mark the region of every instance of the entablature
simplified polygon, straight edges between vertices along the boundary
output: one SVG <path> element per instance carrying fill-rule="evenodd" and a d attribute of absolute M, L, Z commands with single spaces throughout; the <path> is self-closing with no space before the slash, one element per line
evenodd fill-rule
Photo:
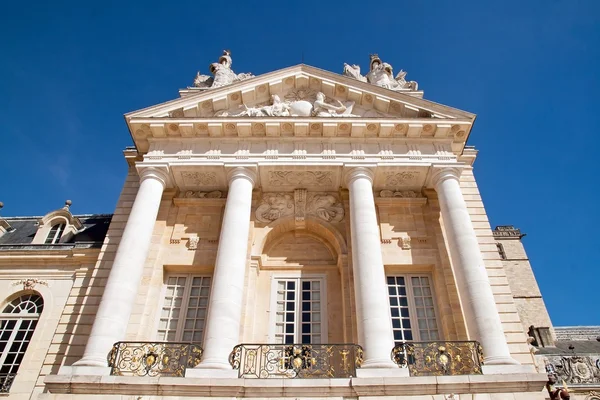
<path fill-rule="evenodd" d="M 255 189 L 265 192 L 292 192 L 297 189 L 319 192 L 334 192 L 346 186 L 345 177 L 348 172 L 357 167 L 368 168 L 373 174 L 373 187 L 374 191 L 389 190 L 393 192 L 411 190 L 419 193 L 430 184 L 433 169 L 442 166 L 450 166 L 460 171 L 464 165 L 455 160 L 421 159 L 398 161 L 376 162 L 367 159 L 327 160 L 316 162 L 309 160 L 274 160 L 245 158 L 224 160 L 216 159 L 171 159 L 167 156 L 146 156 L 144 161 L 135 164 L 139 172 L 147 168 L 160 168 L 168 173 L 174 186 L 180 191 L 226 192 L 228 188 L 228 171 L 237 167 L 249 168 L 256 172 Z"/>
<path fill-rule="evenodd" d="M 141 154 L 147 152 L 151 138 L 201 138 L 320 137 L 331 138 L 344 137 L 361 139 L 368 138 L 395 138 L 449 140 L 453 143 L 452 150 L 456 155 L 462 151 L 475 118 L 473 114 L 345 76 L 332 73 L 304 65 L 287 68 L 226 86 L 203 91 L 125 115 L 133 140 Z"/>

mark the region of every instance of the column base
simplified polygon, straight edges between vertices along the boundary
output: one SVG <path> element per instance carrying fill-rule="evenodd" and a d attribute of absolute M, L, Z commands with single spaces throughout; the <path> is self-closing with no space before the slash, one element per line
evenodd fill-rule
<path fill-rule="evenodd" d="M 99 356 L 84 356 L 83 358 L 73 363 L 73 366 L 81 366 L 102 367 L 106 367 L 108 366 L 108 362 L 106 356 L 105 357 Z"/>
<path fill-rule="evenodd" d="M 389 368 L 358 368 L 356 371 L 356 378 L 365 378 L 388 377 L 408 377 L 410 376 L 408 368 L 399 368 L 397 365 L 395 369 Z"/>
<path fill-rule="evenodd" d="M 397 369 L 400 367 L 392 361 L 392 360 L 388 358 L 382 359 L 370 359 L 363 361 L 362 366 L 361 364 L 361 369 Z"/>
<path fill-rule="evenodd" d="M 494 356 L 490 357 L 484 357 L 484 365 L 520 365 L 520 363 L 509 356 Z"/>

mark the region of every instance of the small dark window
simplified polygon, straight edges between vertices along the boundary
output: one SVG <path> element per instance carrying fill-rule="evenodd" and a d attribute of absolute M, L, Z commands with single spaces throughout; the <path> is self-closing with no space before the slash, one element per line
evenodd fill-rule
<path fill-rule="evenodd" d="M 503 245 L 499 243 L 496 244 L 496 245 L 501 259 L 505 260 L 506 258 L 506 254 L 504 250 Z"/>

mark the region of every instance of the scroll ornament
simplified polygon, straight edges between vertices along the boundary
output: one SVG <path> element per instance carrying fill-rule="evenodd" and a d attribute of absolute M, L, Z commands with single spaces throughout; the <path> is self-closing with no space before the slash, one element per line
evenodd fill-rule
<path fill-rule="evenodd" d="M 283 217 L 292 216 L 303 219 L 305 215 L 313 215 L 327 222 L 336 223 L 341 221 L 344 217 L 344 207 L 333 194 L 323 193 L 312 193 L 305 197 L 305 189 L 297 189 L 304 195 L 300 196 L 289 193 L 273 193 L 265 194 L 260 204 L 256 210 L 255 216 L 258 221 L 265 223 L 269 223 Z"/>

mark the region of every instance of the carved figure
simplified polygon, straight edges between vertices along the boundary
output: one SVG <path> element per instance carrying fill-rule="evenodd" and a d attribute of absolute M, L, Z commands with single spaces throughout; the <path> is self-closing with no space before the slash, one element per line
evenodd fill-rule
<path fill-rule="evenodd" d="M 360 67 L 355 64 L 351 66 L 345 63 L 344 68 L 343 75 L 351 77 L 363 82 L 365 81 L 375 85 L 397 91 L 410 90 L 418 90 L 418 85 L 416 81 L 406 81 L 405 77 L 408 72 L 401 70 L 394 79 L 393 73 L 393 69 L 391 65 L 382 61 L 377 54 L 372 54 L 370 57 L 370 69 L 366 76 L 362 76 L 360 73 Z"/>
<path fill-rule="evenodd" d="M 249 107 L 243 103 L 237 110 L 233 111 L 225 110 L 216 112 L 214 116 L 224 116 L 222 117 L 231 116 L 235 117 L 246 116 L 256 117 L 269 116 L 290 116 L 290 106 L 286 103 L 282 101 L 278 95 L 272 95 L 272 104 L 258 107 Z"/>
<path fill-rule="evenodd" d="M 214 76 L 214 78 L 207 75 L 203 75 L 198 72 L 194 81 L 194 87 L 203 89 L 207 89 L 225 86 L 237 81 L 239 81 L 254 77 L 254 75 L 250 73 L 241 73 L 236 75 L 231 68 L 232 63 L 231 52 L 228 50 L 224 50 L 222 55 L 219 58 L 218 62 L 210 64 L 209 69 Z"/>
<path fill-rule="evenodd" d="M 418 88 L 418 83 L 415 81 L 407 81 L 406 82 L 405 77 L 407 73 L 406 71 L 400 70 L 398 74 L 396 75 L 395 79 L 398 83 L 401 88 L 405 88 L 411 90 L 417 90 Z"/>
<path fill-rule="evenodd" d="M 318 92 L 313 107 L 312 115 L 319 117 L 355 117 L 351 113 L 355 102 L 350 102 L 348 107 L 340 102 L 341 101 L 336 100 L 339 104 L 338 106 L 330 104 L 325 102 L 325 96 L 322 92 Z"/>
<path fill-rule="evenodd" d="M 278 95 L 272 95 L 272 105 L 261 107 L 264 113 L 269 116 L 290 116 L 290 106 L 286 103 L 282 101 Z"/>
<path fill-rule="evenodd" d="M 350 65 L 344 62 L 344 66 L 343 75 L 356 79 L 363 82 L 367 82 L 367 78 L 364 76 L 360 74 L 360 66 L 356 64 Z"/>

